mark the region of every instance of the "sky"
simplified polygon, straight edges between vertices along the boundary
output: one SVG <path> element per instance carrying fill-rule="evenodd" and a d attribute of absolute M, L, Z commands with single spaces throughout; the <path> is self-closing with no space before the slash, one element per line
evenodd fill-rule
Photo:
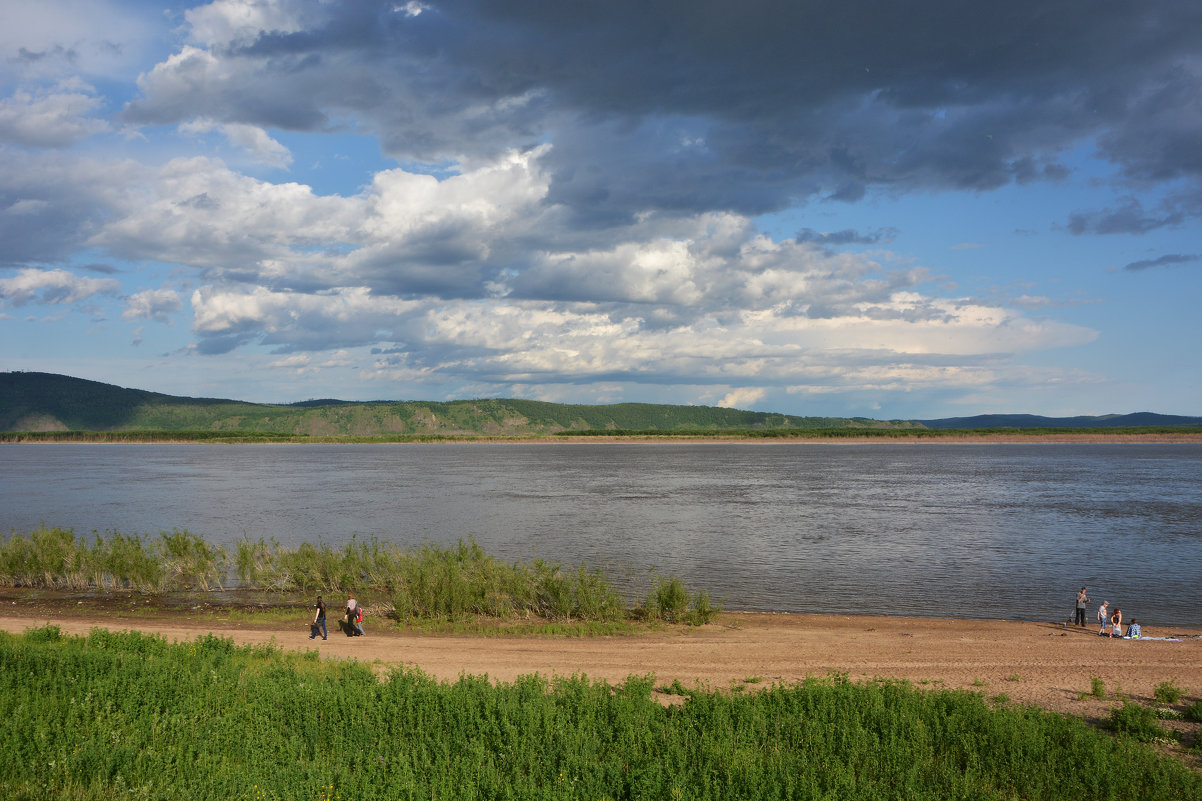
<path fill-rule="evenodd" d="M 46 371 L 172 394 L 284 403 L 316 398 L 414 400 L 509 397 L 584 404 L 634 402 L 712 405 L 803 415 L 919 419 L 993 413 L 1064 415 L 1138 412 L 1202 415 L 1202 3 L 1173 0 L 984 3 L 865 0 L 578 2 L 567 0 L 218 0 L 210 3 L 103 0 L 6 0 L 0 7 L 0 370 Z"/>

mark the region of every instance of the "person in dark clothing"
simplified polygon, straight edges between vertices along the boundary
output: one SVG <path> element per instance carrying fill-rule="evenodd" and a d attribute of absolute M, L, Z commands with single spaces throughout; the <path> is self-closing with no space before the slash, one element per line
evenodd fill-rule
<path fill-rule="evenodd" d="M 311 633 L 309 639 L 314 639 L 318 633 L 319 629 L 323 640 L 328 639 L 328 634 L 326 620 L 326 616 L 327 608 L 321 596 L 318 596 L 315 606 L 316 611 L 314 620 L 311 629 Z"/>
<path fill-rule="evenodd" d="M 1082 586 L 1076 600 L 1075 619 L 1075 624 L 1081 627 L 1086 627 L 1086 605 L 1089 601 L 1086 591 L 1086 587 Z"/>
<path fill-rule="evenodd" d="M 347 632 L 348 636 L 364 636 L 364 631 L 362 627 L 362 609 L 352 594 L 348 594 L 346 613 L 345 619 L 347 623 Z"/>

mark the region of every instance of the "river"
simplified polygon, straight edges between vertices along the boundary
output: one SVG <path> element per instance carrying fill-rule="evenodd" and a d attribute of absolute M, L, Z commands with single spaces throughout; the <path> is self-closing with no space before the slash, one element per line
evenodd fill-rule
<path fill-rule="evenodd" d="M 1094 601 L 1108 600 L 1149 625 L 1202 625 L 1202 446 L 1185 444 L 747 443 L 583 443 L 574 442 L 353 445 L 7 445 L 0 447 L 0 527 L 24 533 L 43 523 L 84 533 L 114 531 L 152 535 L 179 527 L 226 546 L 244 537 L 340 545 L 355 537 L 405 544 L 448 544 L 471 537 L 492 554 L 509 562 L 537 557 L 569 565 L 603 566 L 627 592 L 647 586 L 649 570 L 680 576 L 691 589 L 705 588 L 730 609 L 1049 620 L 1068 618 L 1077 588 L 1086 584 Z"/>

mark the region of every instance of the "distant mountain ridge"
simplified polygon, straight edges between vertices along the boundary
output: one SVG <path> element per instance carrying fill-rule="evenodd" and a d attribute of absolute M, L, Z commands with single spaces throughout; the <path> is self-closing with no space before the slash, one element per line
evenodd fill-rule
<path fill-rule="evenodd" d="M 489 399 L 440 402 L 311 400 L 288 404 L 258 404 L 226 399 L 179 397 L 54 374 L 31 372 L 0 373 L 0 431 L 218 431 L 317 436 L 448 435 L 535 435 L 574 431 L 648 431 L 805 429 L 851 427 L 875 428 L 918 427 L 902 421 L 884 422 L 863 418 L 805 417 L 713 407 L 629 403 L 606 405 L 573 405 L 514 399 Z"/>
<path fill-rule="evenodd" d="M 988 414 L 965 417 L 946 418 L 914 421 L 932 429 L 1027 428 L 1087 428 L 1173 426 L 1202 426 L 1202 417 L 1196 417 L 1141 412 L 1120 415 L 1116 414 L 1094 416 L 1048 417 L 1026 414 Z"/>
<path fill-rule="evenodd" d="M 1148 413 L 1057 418 L 1023 414 L 995 414 L 940 419 L 883 421 L 867 418 L 807 417 L 715 407 L 628 403 L 604 405 L 574 405 L 515 399 L 487 399 L 452 401 L 350 401 L 322 399 L 285 404 L 259 404 L 227 399 L 174 396 L 61 375 L 36 372 L 0 372 L 0 432 L 93 431 L 190 431 L 322 436 L 446 435 L 541 435 L 577 431 L 714 431 L 855 428 L 892 429 L 996 429 L 1161 426 L 1202 426 L 1202 418 Z"/>

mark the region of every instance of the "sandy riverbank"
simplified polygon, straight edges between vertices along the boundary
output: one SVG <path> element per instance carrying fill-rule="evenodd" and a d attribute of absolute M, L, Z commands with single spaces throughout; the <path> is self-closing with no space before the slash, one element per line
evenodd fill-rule
<path fill-rule="evenodd" d="M 416 634 L 369 621 L 367 637 L 350 639 L 332 632 L 328 641 L 308 641 L 305 617 L 299 612 L 295 624 L 236 622 L 178 612 L 152 618 L 108 618 L 81 605 L 76 613 L 21 608 L 15 603 L 0 611 L 0 630 L 16 633 L 51 621 L 71 634 L 84 634 L 95 626 L 151 632 L 180 641 L 208 631 L 241 644 L 274 642 L 287 649 L 316 649 L 329 657 L 414 666 L 439 679 L 453 680 L 461 674 L 482 675 L 507 682 L 522 674 L 575 675 L 617 682 L 632 674 L 653 674 L 665 685 L 678 678 L 687 688 L 702 684 L 718 690 L 737 685 L 795 681 L 840 671 L 856 681 L 878 677 L 904 679 L 923 686 L 968 689 L 1091 719 L 1105 717 L 1114 701 L 1080 696 L 1091 689 L 1091 678 L 1101 678 L 1111 693 L 1120 690 L 1135 700 L 1149 702 L 1156 684 L 1170 680 L 1190 691 L 1190 698 L 1202 697 L 1202 629 L 1147 627 L 1150 636 L 1181 636 L 1181 642 L 1112 640 L 1096 636 L 1094 628 L 1078 629 L 1056 623 L 743 613 L 722 613 L 717 623 L 698 628 L 672 627 L 631 636 L 572 639 L 546 638 L 494 638 Z"/>

